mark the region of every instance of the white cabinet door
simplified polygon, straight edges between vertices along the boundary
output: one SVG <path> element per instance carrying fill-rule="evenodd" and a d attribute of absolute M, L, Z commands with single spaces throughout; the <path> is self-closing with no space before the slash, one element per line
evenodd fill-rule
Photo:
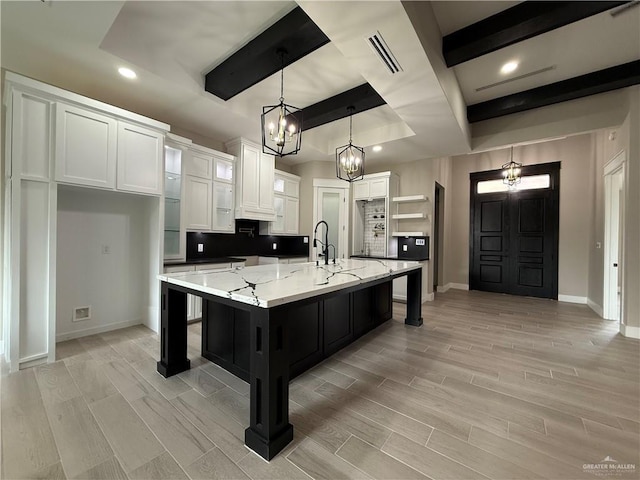
<path fill-rule="evenodd" d="M 298 198 L 299 196 L 299 181 L 287 179 L 285 179 L 285 194 L 288 196 Z"/>
<path fill-rule="evenodd" d="M 262 210 L 269 211 L 273 211 L 274 207 L 274 180 L 275 160 L 273 156 L 262 153 L 260 156 L 259 175 L 259 202 L 258 207 Z"/>
<path fill-rule="evenodd" d="M 353 183 L 354 188 L 353 193 L 354 191 L 354 199 L 367 199 L 371 197 L 370 192 L 370 185 L 368 180 L 361 180 Z"/>
<path fill-rule="evenodd" d="M 195 176 L 207 179 L 212 179 L 213 163 L 213 156 L 196 150 L 190 150 L 185 159 L 185 173 L 189 175 Z"/>
<path fill-rule="evenodd" d="M 279 234 L 285 232 L 285 219 L 286 213 L 285 211 L 286 197 L 282 195 L 274 195 L 274 205 L 276 217 L 275 216 L 275 221 L 272 222 L 270 226 L 270 234 Z"/>
<path fill-rule="evenodd" d="M 212 181 L 188 175 L 185 178 L 185 191 L 186 229 L 197 230 L 210 230 L 212 217 Z"/>
<path fill-rule="evenodd" d="M 259 150 L 249 145 L 243 144 L 242 147 L 242 192 L 242 203 L 243 207 L 257 209 L 258 207 L 260 195 L 260 161 L 261 155 Z"/>
<path fill-rule="evenodd" d="M 213 182 L 213 200 L 214 198 L 213 210 L 212 231 L 230 232 L 234 232 L 235 228 L 234 221 L 234 190 L 233 185 L 225 183 Z"/>
<path fill-rule="evenodd" d="M 371 198 L 386 197 L 388 194 L 388 179 L 384 178 L 379 179 L 373 179 L 369 181 L 369 194 Z"/>
<path fill-rule="evenodd" d="M 117 121 L 109 117 L 61 103 L 57 103 L 56 111 L 55 180 L 61 182 L 111 189 L 115 188 L 117 144 Z"/>
<path fill-rule="evenodd" d="M 125 191 L 157 195 L 162 195 L 163 163 L 163 155 L 164 135 L 154 131 L 122 122 L 118 122 L 118 146 L 117 169 L 117 189 Z"/>
<path fill-rule="evenodd" d="M 214 157 L 214 168 L 213 172 L 214 176 L 212 180 L 221 182 L 232 183 L 234 179 L 233 173 L 234 167 L 234 162 L 229 160 L 217 157 Z"/>
<path fill-rule="evenodd" d="M 298 234 L 299 226 L 299 200 L 296 198 L 286 197 L 285 202 L 285 218 L 284 233 L 289 234 Z"/>

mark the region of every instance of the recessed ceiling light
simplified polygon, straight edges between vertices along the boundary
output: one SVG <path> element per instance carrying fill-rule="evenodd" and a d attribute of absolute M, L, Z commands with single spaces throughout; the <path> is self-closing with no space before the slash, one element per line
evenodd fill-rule
<path fill-rule="evenodd" d="M 378 152 L 382 150 L 382 146 L 378 145 L 374 146 L 373 146 L 372 150 L 375 152 Z"/>
<path fill-rule="evenodd" d="M 123 76 L 130 79 L 133 79 L 137 77 L 136 73 L 132 70 L 128 68 L 124 67 L 119 67 L 118 72 Z"/>
<path fill-rule="evenodd" d="M 515 61 L 511 61 L 506 63 L 501 67 L 501 70 L 500 70 L 502 74 L 506 74 L 510 73 L 514 71 L 518 68 L 519 63 Z"/>

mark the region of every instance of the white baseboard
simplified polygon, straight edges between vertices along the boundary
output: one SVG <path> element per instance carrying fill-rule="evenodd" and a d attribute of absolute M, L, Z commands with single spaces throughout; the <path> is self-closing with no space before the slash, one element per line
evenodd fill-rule
<path fill-rule="evenodd" d="M 407 298 L 406 295 L 402 295 L 396 294 L 392 296 L 392 300 L 396 302 L 405 303 L 407 302 Z M 435 297 L 434 293 L 426 293 L 428 294 L 424 294 L 422 299 L 422 303 L 424 303 L 428 301 L 433 301 Z"/>
<path fill-rule="evenodd" d="M 132 321 L 122 322 L 99 326 L 89 328 L 72 332 L 56 335 L 56 342 L 59 342 L 87 336 L 97 334 L 128 327 L 143 324 L 142 318 Z"/>
<path fill-rule="evenodd" d="M 440 286 L 440 285 L 436 287 L 436 291 L 439 293 L 443 293 L 447 291 L 451 288 L 450 284 L 445 284 L 447 285 Z"/>
<path fill-rule="evenodd" d="M 32 355 L 28 357 L 23 358 L 18 361 L 19 366 L 18 367 L 19 369 L 23 369 L 47 363 L 48 359 L 48 353 L 38 354 Z"/>
<path fill-rule="evenodd" d="M 620 326 L 620 333 L 624 336 L 629 338 L 640 339 L 640 327 L 635 327 L 622 324 Z"/>
<path fill-rule="evenodd" d="M 456 283 L 448 283 L 440 287 L 439 285 L 437 288 L 437 292 L 443 293 L 451 289 L 465 290 L 467 291 L 469 290 L 469 286 L 468 284 Z"/>
<path fill-rule="evenodd" d="M 597 314 L 601 317 L 603 317 L 603 307 L 597 304 L 591 300 L 592 299 L 587 298 L 587 305 Z"/>
<path fill-rule="evenodd" d="M 587 305 L 587 297 L 569 295 L 565 295 L 559 294 L 558 297 L 558 301 L 563 302 L 570 303 L 583 304 Z"/>

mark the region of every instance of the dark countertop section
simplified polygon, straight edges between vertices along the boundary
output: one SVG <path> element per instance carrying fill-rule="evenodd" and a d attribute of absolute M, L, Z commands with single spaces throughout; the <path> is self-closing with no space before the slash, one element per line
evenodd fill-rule
<path fill-rule="evenodd" d="M 386 257 L 380 256 L 353 255 L 351 255 L 351 258 L 368 259 L 388 260 L 411 261 L 427 261 L 429 258 L 412 258 L 404 257 L 400 258 L 397 256 L 390 256 Z"/>
<path fill-rule="evenodd" d="M 206 264 L 229 263 L 243 262 L 247 259 L 244 258 L 232 257 L 216 257 L 214 258 L 198 259 L 183 261 L 185 262 L 174 262 L 168 261 L 164 262 L 164 266 L 174 266 L 189 265 Z"/>

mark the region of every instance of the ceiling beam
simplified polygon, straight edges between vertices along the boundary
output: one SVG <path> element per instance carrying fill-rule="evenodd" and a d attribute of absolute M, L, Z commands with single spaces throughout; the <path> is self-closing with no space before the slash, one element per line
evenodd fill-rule
<path fill-rule="evenodd" d="M 447 66 L 451 67 L 513 44 L 627 3 L 626 1 L 525 1 L 517 5 L 463 28 L 443 37 L 443 55 Z"/>
<path fill-rule="evenodd" d="M 282 69 L 282 59 L 277 50 L 285 48 L 284 66 L 286 67 L 329 42 L 329 38 L 321 31 L 302 9 L 298 6 L 212 70 L 205 75 L 205 90 L 226 101 Z"/>
<path fill-rule="evenodd" d="M 303 128 L 305 131 L 349 116 L 348 107 L 353 105 L 355 114 L 386 104 L 384 100 L 373 88 L 370 84 L 366 83 L 309 106 L 302 109 L 303 123 Z"/>
<path fill-rule="evenodd" d="M 472 105 L 467 107 L 467 120 L 472 123 L 558 103 L 639 84 L 640 84 L 640 59 L 631 62 L 554 83 Z"/>

